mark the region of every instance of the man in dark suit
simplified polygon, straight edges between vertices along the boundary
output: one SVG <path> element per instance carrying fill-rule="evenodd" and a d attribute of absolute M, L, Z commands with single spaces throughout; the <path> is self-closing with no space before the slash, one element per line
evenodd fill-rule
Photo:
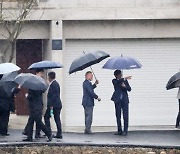
<path fill-rule="evenodd" d="M 84 133 L 87 134 L 91 134 L 91 128 L 93 116 L 94 100 L 94 99 L 98 99 L 96 100 L 101 101 L 101 100 L 94 92 L 94 90 L 99 82 L 96 80 L 95 84 L 92 85 L 91 81 L 93 80 L 93 75 L 91 71 L 87 71 L 89 72 L 86 72 L 85 77 L 85 81 L 83 83 L 83 95 L 82 104 L 84 108 L 85 118 L 85 129 Z"/>
<path fill-rule="evenodd" d="M 35 121 L 38 127 L 38 128 L 42 130 L 48 138 L 48 142 L 52 140 L 52 136 L 53 137 L 51 133 L 43 123 L 42 121 L 42 117 L 43 105 L 42 95 L 44 91 L 40 91 L 30 90 L 29 88 L 28 92 L 28 96 L 27 96 L 29 108 L 30 116 L 29 114 L 28 125 L 28 132 L 27 139 L 22 140 L 25 141 L 32 142 L 33 140 L 33 130 L 34 123 Z M 37 76 L 43 76 L 44 72 L 43 70 L 37 70 L 36 73 Z"/>
<path fill-rule="evenodd" d="M 57 132 L 55 138 L 63 139 L 62 138 L 62 130 L 61 125 L 60 114 L 62 107 L 62 105 L 60 97 L 60 87 L 57 81 L 55 80 L 56 76 L 55 72 L 49 72 L 48 75 L 48 79 L 50 83 L 48 92 L 47 97 L 47 108 L 44 118 L 46 127 L 51 131 L 50 120 L 50 119 L 52 115 L 51 111 L 53 111 L 54 118 L 57 128 Z"/>
<path fill-rule="evenodd" d="M 0 87 L 0 135 L 4 136 L 8 136 L 9 135 L 8 132 L 8 126 L 10 114 L 10 112 L 15 112 L 14 97 L 15 94 L 19 92 L 19 88 L 14 87 L 11 91 L 10 95 L 9 93 L 8 95 L 7 93 L 3 87 Z M 2 78 L 2 74 L 1 76 L 0 78 Z"/>
<path fill-rule="evenodd" d="M 112 81 L 114 88 L 114 92 L 111 99 L 113 102 L 114 100 L 115 106 L 116 117 L 118 129 L 117 133 L 114 134 L 117 135 L 122 135 L 126 136 L 128 132 L 128 128 L 129 110 L 129 105 L 128 90 L 130 93 L 131 89 L 131 88 L 127 80 L 127 79 L 131 79 L 131 76 L 125 77 L 127 78 L 122 78 L 122 72 L 120 70 L 116 70 L 114 73 L 115 79 L 112 80 Z M 121 111 L 123 112 L 124 126 L 124 131 L 122 131 L 121 118 Z"/>
<path fill-rule="evenodd" d="M 8 136 L 7 131 L 7 127 L 8 123 L 9 115 L 10 104 L 8 95 L 6 93 L 3 89 L 0 89 L 0 135 L 6 136 L 7 134 Z"/>
<path fill-rule="evenodd" d="M 174 127 L 179 128 L 180 120 L 180 86 L 178 92 L 177 97 L 179 104 L 179 109 L 178 114 L 176 120 L 176 126 Z"/>

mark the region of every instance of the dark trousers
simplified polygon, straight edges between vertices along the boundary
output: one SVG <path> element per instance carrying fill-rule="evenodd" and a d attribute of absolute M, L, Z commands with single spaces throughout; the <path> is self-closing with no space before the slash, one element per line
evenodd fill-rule
<path fill-rule="evenodd" d="M 88 107 L 82 106 L 84 107 L 85 121 L 85 131 L 91 131 L 91 127 L 93 118 L 93 112 L 94 106 Z"/>
<path fill-rule="evenodd" d="M 26 134 L 28 134 L 29 121 L 31 121 L 30 117 L 29 115 L 28 121 L 25 127 L 23 132 Z M 36 129 L 35 136 L 40 136 L 41 129 L 39 128 L 39 124 L 38 126 L 36 122 Z M 41 118 L 42 120 L 42 115 Z"/>
<path fill-rule="evenodd" d="M 0 134 L 4 135 L 8 133 L 8 125 L 9 121 L 10 111 L 6 110 L 4 110 L 4 109 L 0 107 Z"/>
<path fill-rule="evenodd" d="M 178 114 L 176 120 L 176 127 L 178 127 L 180 122 L 180 99 L 178 100 L 179 102 L 179 109 Z"/>
<path fill-rule="evenodd" d="M 62 108 L 60 107 L 53 107 L 53 109 L 54 119 L 56 124 L 57 130 L 57 134 L 55 135 L 60 136 L 62 135 L 61 121 L 60 118 L 60 113 Z M 48 107 L 45 114 L 44 118 L 45 124 L 49 131 L 52 132 L 51 128 L 50 119 L 51 117 L 50 112 L 50 108 Z"/>
<path fill-rule="evenodd" d="M 116 116 L 118 131 L 119 132 L 121 133 L 122 131 L 121 117 L 121 113 L 122 113 L 124 122 L 124 132 L 128 132 L 128 128 L 129 114 L 129 103 L 127 102 L 119 102 L 115 103 L 115 108 Z"/>
<path fill-rule="evenodd" d="M 35 121 L 37 125 L 39 129 L 40 129 L 44 132 L 47 137 L 50 137 L 51 135 L 51 133 L 43 123 L 42 120 L 42 111 L 38 111 L 38 110 L 36 111 L 31 111 L 30 114 L 28 124 L 28 138 L 31 139 L 32 139 L 33 135 L 33 129 L 34 123 Z"/>

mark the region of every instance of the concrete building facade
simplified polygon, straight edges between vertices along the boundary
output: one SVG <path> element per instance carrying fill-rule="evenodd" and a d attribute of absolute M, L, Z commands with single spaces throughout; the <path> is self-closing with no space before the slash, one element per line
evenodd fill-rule
<path fill-rule="evenodd" d="M 84 123 L 84 116 L 83 109 L 81 105 L 82 91 L 82 84 L 86 70 L 69 75 L 68 70 L 73 59 L 81 55 L 85 51 L 102 50 L 109 53 L 112 57 L 121 55 L 134 57 L 138 59 L 143 65 L 142 69 L 129 71 L 124 71 L 124 75 L 132 74 L 133 78 L 130 82 L 132 86 L 132 91 L 130 94 L 130 126 L 175 125 L 175 119 L 178 109 L 178 103 L 176 97 L 177 90 L 167 91 L 165 87 L 169 78 L 180 69 L 180 1 L 178 0 L 121 0 L 113 0 L 109 1 L 105 0 L 71 0 L 67 1 L 63 0 L 38 0 L 36 10 L 29 16 L 22 32 L 18 39 L 21 40 L 41 40 L 42 49 L 42 55 L 41 59 L 46 60 L 51 60 L 60 62 L 64 65 L 64 69 L 56 69 L 58 80 L 61 85 L 61 93 L 63 105 L 62 118 L 63 127 L 65 131 L 74 130 L 82 130 Z M 113 90 L 111 82 L 113 75 L 113 71 L 107 70 L 103 70 L 102 67 L 106 60 L 93 67 L 97 76 L 100 81 L 100 84 L 96 91 L 102 99 L 101 103 L 96 102 L 93 127 L 105 128 L 114 127 L 116 124 L 115 120 L 114 105 L 110 100 Z M 14 9 L 16 2 L 8 2 L 6 5 L 7 9 Z M 0 32 L 6 35 L 1 25 Z M 2 44 L 4 39 L 1 35 L 0 37 Z M 16 56 L 15 62 L 18 60 Z"/>

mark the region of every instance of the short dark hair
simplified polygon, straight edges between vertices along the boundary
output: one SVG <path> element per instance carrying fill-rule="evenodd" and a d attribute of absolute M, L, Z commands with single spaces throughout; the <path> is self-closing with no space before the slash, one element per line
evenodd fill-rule
<path fill-rule="evenodd" d="M 122 75 L 122 71 L 120 70 L 115 70 L 114 72 L 114 76 L 117 77 L 118 75 Z"/>
<path fill-rule="evenodd" d="M 0 74 L 0 81 L 2 79 L 3 75 L 4 74 Z"/>
<path fill-rule="evenodd" d="M 54 72 L 49 72 L 48 75 L 50 79 L 55 79 L 56 77 L 56 73 Z"/>
<path fill-rule="evenodd" d="M 35 72 L 36 73 L 44 72 L 44 70 L 42 69 L 36 69 Z"/>
<path fill-rule="evenodd" d="M 87 71 L 85 74 L 85 76 L 89 74 L 93 74 L 92 73 L 91 71 Z"/>

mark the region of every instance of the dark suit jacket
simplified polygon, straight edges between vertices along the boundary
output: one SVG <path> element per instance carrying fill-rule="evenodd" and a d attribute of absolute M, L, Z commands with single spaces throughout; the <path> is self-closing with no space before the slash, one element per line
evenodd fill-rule
<path fill-rule="evenodd" d="M 124 80 L 124 78 L 120 79 L 113 79 L 112 81 L 114 88 L 114 92 L 111 99 L 113 101 L 116 103 L 117 102 L 128 102 L 129 104 L 128 91 L 131 91 L 131 88 L 127 80 Z M 125 89 L 122 85 L 123 82 L 126 86 L 126 87 Z"/>
<path fill-rule="evenodd" d="M 94 90 L 96 87 L 95 83 L 93 86 L 92 84 L 89 80 L 85 80 L 83 83 L 83 94 L 82 105 L 86 107 L 89 107 L 94 106 L 94 99 L 97 99 L 98 97 L 94 92 Z"/>
<path fill-rule="evenodd" d="M 4 110 L 9 111 L 10 105 L 10 101 L 11 101 L 9 97 L 3 88 L 0 88 L 0 107 Z"/>
<path fill-rule="evenodd" d="M 17 88 L 13 88 L 10 95 L 9 96 L 3 88 L 0 88 L 0 106 L 3 110 L 10 111 L 14 112 L 15 110 L 14 99 L 14 95 L 20 91 L 21 90 Z"/>
<path fill-rule="evenodd" d="M 38 111 L 42 111 L 43 109 L 43 98 L 42 97 L 43 91 L 39 91 L 31 90 L 29 88 L 28 92 L 28 96 L 27 96 L 29 108 L 30 112 Z"/>
<path fill-rule="evenodd" d="M 62 105 L 60 97 L 60 87 L 57 81 L 55 79 L 51 84 L 49 88 L 49 90 L 47 96 L 47 106 L 50 107 L 62 107 Z"/>

